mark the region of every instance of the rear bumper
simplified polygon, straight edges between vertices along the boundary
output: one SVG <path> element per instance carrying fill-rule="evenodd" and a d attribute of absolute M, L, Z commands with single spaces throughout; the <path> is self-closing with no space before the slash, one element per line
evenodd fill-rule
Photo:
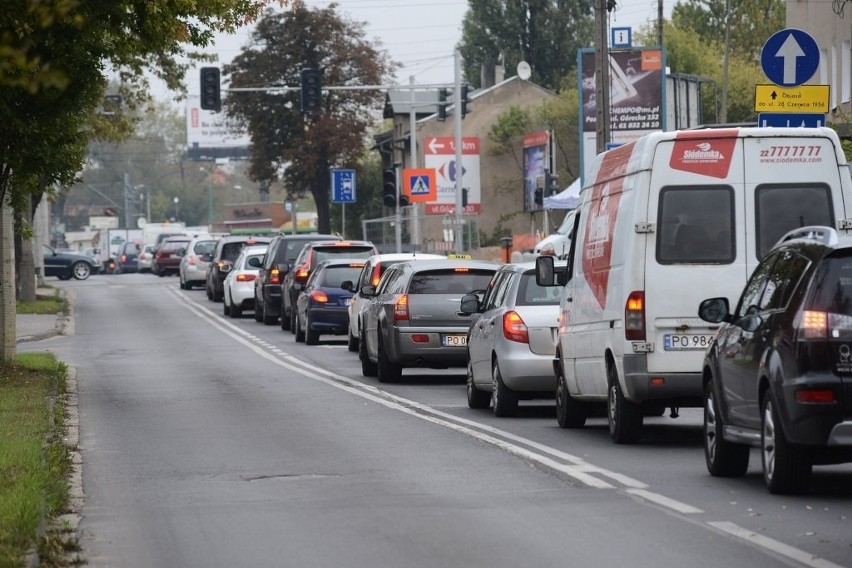
<path fill-rule="evenodd" d="M 556 386 L 556 381 L 553 369 L 553 355 L 537 355 L 527 350 L 525 354 L 520 348 L 509 353 L 498 353 L 497 358 L 500 366 L 501 374 L 504 383 L 509 389 L 519 392 L 555 392 Z"/>
<path fill-rule="evenodd" d="M 349 322 L 348 311 L 346 307 L 339 306 L 333 307 L 316 307 L 308 309 L 308 322 L 312 330 L 327 334 L 333 334 L 340 335 L 346 333 Z"/>
<path fill-rule="evenodd" d="M 205 282 L 207 274 L 206 267 L 202 269 L 196 266 L 190 265 L 185 265 L 183 268 L 184 280 L 187 282 Z"/>
<path fill-rule="evenodd" d="M 394 327 L 389 330 L 391 336 L 387 338 L 386 352 L 392 361 L 403 366 L 419 366 L 433 368 L 466 367 L 468 360 L 467 345 L 445 346 L 441 345 L 441 335 L 466 335 L 469 328 L 398 328 Z M 427 337 L 427 341 L 414 341 L 415 336 L 421 339 Z"/>
<path fill-rule="evenodd" d="M 637 403 L 648 401 L 656 401 L 682 407 L 703 407 L 703 385 L 701 372 L 687 373 L 649 373 L 647 369 L 647 358 L 643 355 L 631 355 L 623 356 L 623 376 L 625 388 L 625 396 L 631 401 Z"/>

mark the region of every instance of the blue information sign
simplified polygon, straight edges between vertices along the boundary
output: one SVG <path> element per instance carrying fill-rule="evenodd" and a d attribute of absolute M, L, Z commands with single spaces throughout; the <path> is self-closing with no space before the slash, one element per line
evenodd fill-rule
<path fill-rule="evenodd" d="M 821 127 L 826 125 L 826 115 L 821 113 L 760 113 L 758 119 L 758 125 L 761 127 Z"/>
<path fill-rule="evenodd" d="M 332 192 L 331 199 L 331 203 L 355 203 L 356 199 L 356 179 L 355 170 L 349 169 L 331 169 L 331 188 Z"/>
<path fill-rule="evenodd" d="M 776 85 L 789 87 L 801 85 L 810 79 L 818 69 L 820 58 L 819 48 L 814 38 L 804 31 L 793 28 L 788 28 L 775 33 L 764 44 L 761 55 L 761 66 L 768 79 Z"/>

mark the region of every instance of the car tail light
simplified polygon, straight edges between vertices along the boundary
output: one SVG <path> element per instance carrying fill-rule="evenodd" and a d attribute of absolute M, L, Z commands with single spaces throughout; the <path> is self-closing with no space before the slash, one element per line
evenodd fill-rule
<path fill-rule="evenodd" d="M 306 281 L 309 275 L 309 264 L 305 264 L 296 269 L 295 275 L 295 279 L 301 281 Z"/>
<path fill-rule="evenodd" d="M 415 334 L 411 336 L 412 341 L 416 343 L 428 343 L 429 341 L 429 335 L 427 334 Z"/>
<path fill-rule="evenodd" d="M 528 329 L 519 313 L 513 311 L 509 311 L 504 314 L 502 320 L 503 334 L 506 339 L 520 343 L 529 343 Z"/>
<path fill-rule="evenodd" d="M 644 341 L 646 337 L 645 322 L 645 302 L 644 291 L 632 291 L 628 297 L 625 307 L 625 336 L 627 341 Z"/>
<path fill-rule="evenodd" d="M 468 268 L 460 267 L 456 267 L 458 268 L 454 268 L 454 272 L 469 272 L 469 270 Z"/>
<path fill-rule="evenodd" d="M 122 254 L 120 258 L 121 262 L 126 262 L 127 260 L 127 256 L 126 254 Z"/>
<path fill-rule="evenodd" d="M 804 389 L 796 391 L 795 396 L 797 402 L 802 403 L 806 403 L 827 404 L 836 402 L 833 389 Z"/>
<path fill-rule="evenodd" d="M 268 280 L 270 284 L 281 284 L 281 280 L 280 273 L 279 269 L 274 268 L 269 271 L 269 276 Z"/>
<path fill-rule="evenodd" d="M 394 305 L 393 318 L 396 321 L 405 320 L 409 320 L 408 300 L 408 296 L 404 294 L 398 297 Z"/>
<path fill-rule="evenodd" d="M 372 273 L 370 282 L 372 286 L 377 286 L 379 282 L 382 273 L 381 264 L 377 263 L 374 267 Z"/>
<path fill-rule="evenodd" d="M 250 282 L 255 280 L 256 279 L 256 275 L 254 274 L 247 273 L 243 274 L 240 274 L 236 276 L 236 281 L 241 282 Z"/>
<path fill-rule="evenodd" d="M 187 264 L 191 265 L 195 265 L 196 264 L 196 260 L 194 256 L 188 256 L 187 259 Z"/>
<path fill-rule="evenodd" d="M 324 291 L 320 290 L 313 290 L 310 295 L 312 301 L 319 303 L 327 303 L 329 300 L 327 295 Z"/>

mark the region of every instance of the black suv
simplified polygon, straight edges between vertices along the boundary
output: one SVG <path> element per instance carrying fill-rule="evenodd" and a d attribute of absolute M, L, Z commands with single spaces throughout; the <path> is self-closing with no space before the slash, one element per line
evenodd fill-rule
<path fill-rule="evenodd" d="M 209 262 L 206 278 L 206 291 L 208 299 L 218 302 L 223 300 L 223 283 L 234 262 L 244 246 L 250 246 L 256 244 L 268 244 L 273 237 L 231 235 L 223 237 L 217 241 L 215 248 L 209 256 L 205 255 L 205 259 Z"/>
<path fill-rule="evenodd" d="M 336 240 L 334 241 L 316 241 L 305 244 L 292 266 L 288 268 L 281 285 L 281 328 L 286 331 L 295 331 L 295 325 L 296 313 L 295 306 L 298 294 L 317 265 L 324 260 L 345 258 L 366 259 L 379 252 L 371 242 L 365 241 L 352 241 Z"/>
<path fill-rule="evenodd" d="M 254 313 L 256 321 L 269 325 L 273 325 L 278 322 L 281 309 L 281 286 L 284 274 L 292 267 L 294 261 L 305 244 L 319 240 L 330 241 L 343 239 L 339 236 L 318 234 L 289 234 L 276 236 L 271 241 L 264 258 L 264 262 L 255 281 L 254 293 L 256 306 Z"/>
<path fill-rule="evenodd" d="M 852 462 L 852 238 L 838 238 L 836 230 L 828 227 L 804 227 L 787 233 L 757 266 L 744 289 L 735 311 L 731 314 L 727 298 L 704 299 L 699 308 L 699 317 L 714 324 L 724 322 L 708 349 L 704 364 L 704 446 L 707 469 L 713 476 L 743 476 L 747 472 L 751 445 L 760 448 L 764 480 L 771 493 L 801 493 L 807 489 L 813 465 Z"/>

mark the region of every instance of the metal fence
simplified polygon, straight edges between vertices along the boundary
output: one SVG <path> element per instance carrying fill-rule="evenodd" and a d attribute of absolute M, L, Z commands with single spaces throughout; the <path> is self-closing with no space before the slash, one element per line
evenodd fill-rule
<path fill-rule="evenodd" d="M 381 253 L 395 252 L 452 253 L 461 253 L 480 248 L 480 237 L 477 217 L 473 215 L 463 216 L 461 220 L 462 239 L 464 251 L 456 251 L 455 236 L 456 219 L 454 215 L 402 215 L 401 220 L 401 242 L 398 252 L 396 240 L 396 217 L 392 216 L 362 220 L 362 239 L 373 242 Z M 419 239 L 414 238 L 419 232 Z"/>

